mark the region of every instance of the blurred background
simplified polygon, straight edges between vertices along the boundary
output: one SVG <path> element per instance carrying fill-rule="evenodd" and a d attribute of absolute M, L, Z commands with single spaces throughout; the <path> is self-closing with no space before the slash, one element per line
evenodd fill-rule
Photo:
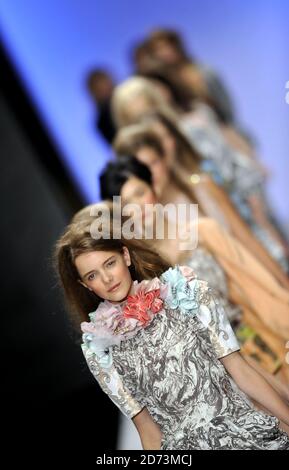
<path fill-rule="evenodd" d="M 0 106 L 2 214 L 4 222 L 2 232 L 2 300 L 4 343 L 2 347 L 5 352 L 3 390 L 8 425 L 13 435 L 16 426 L 24 431 L 28 422 L 54 449 L 65 435 L 75 444 L 72 452 L 103 449 L 125 448 L 118 412 L 99 388 L 90 374 L 82 357 L 78 335 L 71 326 L 58 288 L 51 261 L 53 245 L 73 213 L 84 205 L 99 200 L 98 175 L 112 153 L 108 140 L 100 129 L 99 112 L 88 91 L 88 76 L 93 69 L 103 69 L 109 72 L 115 85 L 133 73 L 133 50 L 154 28 L 172 28 L 181 34 L 189 52 L 194 59 L 217 72 L 229 91 L 239 121 L 252 137 L 262 163 L 269 171 L 268 191 L 271 204 L 285 227 L 289 227 L 288 192 L 289 160 L 289 106 L 286 102 L 286 84 L 289 79 L 289 2 L 285 0 L 219 0 L 153 0 L 137 3 L 132 0 L 53 0 L 40 2 L 36 0 L 0 0 L 1 65 L 1 89 Z"/>

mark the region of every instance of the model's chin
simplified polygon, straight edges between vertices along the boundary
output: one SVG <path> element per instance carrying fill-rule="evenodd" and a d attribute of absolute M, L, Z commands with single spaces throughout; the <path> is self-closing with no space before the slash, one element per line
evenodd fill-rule
<path fill-rule="evenodd" d="M 110 300 L 113 302 L 120 302 L 124 301 L 127 297 L 129 293 L 129 286 L 127 289 L 121 286 L 120 286 L 116 291 L 111 293 L 110 296 Z"/>

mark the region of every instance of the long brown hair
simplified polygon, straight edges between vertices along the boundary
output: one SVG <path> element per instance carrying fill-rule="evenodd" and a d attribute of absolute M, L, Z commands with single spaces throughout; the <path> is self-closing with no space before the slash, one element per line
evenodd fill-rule
<path fill-rule="evenodd" d="M 114 90 L 112 100 L 112 109 L 114 120 L 118 128 L 127 125 L 132 124 L 135 120 L 130 114 L 129 110 L 130 106 L 138 97 L 142 97 L 145 101 L 150 109 L 155 109 L 166 105 L 165 99 L 159 91 L 156 85 L 153 84 L 150 80 L 143 77 L 138 77 L 134 76 L 129 78 L 117 86 Z"/>
<path fill-rule="evenodd" d="M 156 112 L 148 115 L 149 122 L 141 122 L 123 128 L 119 130 L 113 144 L 116 154 L 120 157 L 124 155 L 136 155 L 137 151 L 143 147 L 149 147 L 155 150 L 161 158 L 164 158 L 165 152 L 159 135 L 153 130 L 153 126 L 150 120 L 150 116 L 157 116 L 162 115 L 162 113 Z M 174 165 L 173 169 L 169 170 L 171 180 L 180 191 L 184 193 L 189 200 L 193 203 L 197 203 L 194 192 L 193 186 L 190 182 L 188 175 L 199 173 L 199 158 L 197 152 L 196 155 L 184 138 L 184 140 L 178 140 L 179 145 L 182 145 L 183 153 L 182 151 L 183 159 L 187 161 L 180 165 Z M 153 121 L 163 122 L 156 117 Z M 190 169 L 188 169 L 189 163 L 191 160 Z"/>
<path fill-rule="evenodd" d="M 118 132 L 113 143 L 115 151 L 119 154 L 128 154 L 133 153 L 143 146 L 147 145 L 155 148 L 160 153 L 164 154 L 162 147 L 161 141 L 157 133 L 154 129 L 156 123 L 160 124 L 164 127 L 174 140 L 176 144 L 176 163 L 179 163 L 183 169 L 191 173 L 198 173 L 202 158 L 195 148 L 191 144 L 178 125 L 175 119 L 164 109 L 145 113 L 137 123 L 121 128 Z"/>
<path fill-rule="evenodd" d="M 171 265 L 149 247 L 144 240 L 128 239 L 123 238 L 117 239 L 113 239 L 112 220 L 111 215 L 109 221 L 110 239 L 102 238 L 96 239 L 91 236 L 91 228 L 94 217 L 82 215 L 81 220 L 68 226 L 63 234 L 58 241 L 55 248 L 55 263 L 56 267 L 69 309 L 72 314 L 75 321 L 86 321 L 89 319 L 88 314 L 96 309 L 99 304 L 102 300 L 97 295 L 90 291 L 81 284 L 78 272 L 75 265 L 75 258 L 81 254 L 94 251 L 111 251 L 119 253 L 123 253 L 124 246 L 129 250 L 131 261 L 130 271 L 133 279 L 140 281 L 146 279 L 150 279 L 160 276 Z"/>
<path fill-rule="evenodd" d="M 163 110 L 158 110 L 147 113 L 144 115 L 141 121 L 142 122 L 153 128 L 156 123 L 158 123 L 165 127 L 168 132 L 175 141 L 176 145 L 176 162 L 186 169 L 187 171 L 197 173 L 199 170 L 199 166 L 202 160 L 202 158 L 198 152 L 191 144 L 183 132 L 178 125 L 177 121 L 172 116 L 167 113 L 166 109 L 161 109 Z"/>

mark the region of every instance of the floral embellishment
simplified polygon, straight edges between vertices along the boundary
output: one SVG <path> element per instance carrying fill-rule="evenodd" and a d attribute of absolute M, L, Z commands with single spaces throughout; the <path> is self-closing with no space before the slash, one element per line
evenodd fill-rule
<path fill-rule="evenodd" d="M 103 301 L 99 306 L 96 311 L 90 314 L 91 322 L 82 322 L 81 327 L 83 334 L 84 332 L 83 339 L 89 342 L 88 347 L 95 352 L 94 349 L 98 349 L 100 344 L 104 347 L 104 348 L 115 344 L 119 344 L 124 335 L 134 334 L 139 328 L 139 321 L 133 318 L 124 318 L 121 305 L 114 305 L 107 301 Z"/>
<path fill-rule="evenodd" d="M 165 300 L 167 308 L 175 309 L 179 309 L 187 313 L 191 314 L 195 313 L 199 306 L 198 291 L 199 291 L 198 284 L 192 269 L 186 266 L 177 266 L 174 268 L 170 268 L 161 276 L 161 280 L 167 284 L 169 288 L 168 294 Z"/>
<path fill-rule="evenodd" d="M 151 313 L 155 314 L 159 312 L 163 307 L 163 300 L 159 299 L 160 293 L 160 289 L 156 289 L 148 292 L 141 290 L 136 295 L 132 295 L 128 296 L 126 305 L 123 310 L 123 314 L 125 318 L 134 318 L 141 322 L 144 326 L 150 321 L 151 317 Z"/>
<path fill-rule="evenodd" d="M 194 279 L 196 278 L 195 274 L 192 268 L 188 266 L 179 266 L 179 269 L 182 274 L 187 280 L 189 282 Z"/>
<path fill-rule="evenodd" d="M 163 307 L 163 300 L 167 291 L 167 287 L 161 283 L 160 279 L 156 278 L 149 281 L 146 280 L 139 283 L 135 281 L 133 287 L 133 294 L 129 296 L 126 301 L 120 304 L 113 304 L 108 301 L 102 302 L 95 311 L 89 314 L 90 322 L 82 322 L 81 327 L 83 334 L 83 340 L 88 348 L 108 363 L 108 358 L 103 351 L 113 345 L 118 345 L 121 341 L 131 338 L 141 329 L 149 324 L 152 320 L 155 314 L 159 313 Z"/>

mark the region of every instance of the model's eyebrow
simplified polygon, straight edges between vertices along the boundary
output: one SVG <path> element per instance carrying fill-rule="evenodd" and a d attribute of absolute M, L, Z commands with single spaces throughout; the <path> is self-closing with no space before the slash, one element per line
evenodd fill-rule
<path fill-rule="evenodd" d="M 85 278 L 92 273 L 96 271 L 98 271 L 94 269 L 90 271 L 85 274 L 84 273 L 83 279 Z M 103 267 L 109 260 L 115 256 L 116 255 L 113 255 L 111 256 L 105 260 L 102 264 Z"/>

